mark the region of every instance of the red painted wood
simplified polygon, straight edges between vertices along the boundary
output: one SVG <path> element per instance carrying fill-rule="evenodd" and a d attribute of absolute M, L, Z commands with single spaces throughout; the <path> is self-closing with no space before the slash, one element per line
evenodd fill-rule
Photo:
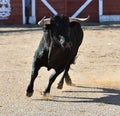
<path fill-rule="evenodd" d="M 48 0 L 48 1 L 58 13 L 67 15 L 68 16 L 72 16 L 83 4 L 87 1 L 85 0 L 58 0 L 60 1 L 54 0 Z M 77 16 L 80 17 L 85 17 L 89 15 L 91 16 L 90 21 L 94 22 L 98 22 L 98 0 L 93 0 L 85 9 L 80 15 Z M 37 21 L 41 19 L 44 16 L 50 17 L 54 15 L 46 8 L 46 7 L 41 1 L 37 1 L 37 8 L 36 12 L 37 16 Z"/>
<path fill-rule="evenodd" d="M 120 0 L 103 0 L 103 14 L 106 15 L 120 15 Z"/>
<path fill-rule="evenodd" d="M 11 15 L 7 18 L 9 19 L 0 19 L 0 24 L 22 24 L 22 0 L 16 0 L 18 1 L 14 0 L 10 0 L 11 6 Z"/>
<path fill-rule="evenodd" d="M 47 0 L 59 14 L 66 14 L 64 15 L 72 16 L 76 11 L 77 10 L 87 1 L 85 0 Z M 17 0 L 17 3 L 16 0 L 10 0 L 11 4 L 11 14 L 9 18 L 8 16 L 8 19 L 0 20 L 0 24 L 22 24 L 22 0 Z M 80 17 L 87 17 L 85 16 L 90 15 L 90 22 L 98 22 L 99 20 L 99 0 L 94 0 L 77 16 Z M 103 0 L 103 14 L 106 15 L 119 15 L 120 13 L 120 0 Z M 49 9 L 40 1 L 42 0 L 36 0 L 36 17 L 37 23 L 43 16 L 50 17 L 54 15 L 49 11 Z"/>

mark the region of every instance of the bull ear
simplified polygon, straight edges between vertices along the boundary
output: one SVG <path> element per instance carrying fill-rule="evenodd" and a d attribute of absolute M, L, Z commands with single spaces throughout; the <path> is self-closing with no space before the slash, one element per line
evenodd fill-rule
<path fill-rule="evenodd" d="M 50 18 L 46 18 L 46 16 L 45 16 L 38 22 L 38 25 L 43 26 L 43 25 L 50 24 Z M 46 19 L 45 18 L 46 18 Z"/>
<path fill-rule="evenodd" d="M 84 22 L 89 20 L 90 16 L 88 14 L 88 17 L 84 18 L 75 18 L 69 17 L 70 22 L 80 22 L 78 23 L 83 22 Z"/>

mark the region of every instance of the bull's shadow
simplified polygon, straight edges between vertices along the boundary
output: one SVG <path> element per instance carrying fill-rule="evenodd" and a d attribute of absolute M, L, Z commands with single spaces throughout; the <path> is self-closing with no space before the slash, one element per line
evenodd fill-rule
<path fill-rule="evenodd" d="M 78 91 L 63 91 L 63 95 L 64 94 L 66 95 L 54 96 L 53 97 L 46 99 L 37 99 L 35 100 L 46 101 L 60 102 L 64 102 L 77 103 L 102 103 L 107 104 L 116 105 L 120 106 L 120 90 L 113 89 L 107 88 L 90 87 L 77 86 L 75 87 L 79 88 L 77 89 Z M 103 94 L 103 97 L 95 97 L 97 98 L 93 97 L 95 98 L 87 97 L 81 97 L 80 98 L 79 93 L 88 93 L 97 94 L 101 94 L 99 93 Z M 80 90 L 80 92 L 79 89 L 83 89 L 83 88 L 90 89 L 94 89 L 91 91 L 84 91 Z M 76 95 L 77 93 L 77 97 Z"/>
<path fill-rule="evenodd" d="M 82 88 L 95 89 L 95 91 L 63 91 L 68 93 L 71 92 L 81 92 L 85 93 L 86 92 L 95 94 L 96 93 L 101 93 L 105 95 L 104 97 L 94 98 L 81 98 L 85 100 L 81 101 L 83 102 L 98 103 L 102 103 L 114 105 L 120 105 L 120 90 L 113 89 L 107 88 L 102 88 L 94 87 L 90 87 L 76 86 L 77 87 Z"/>

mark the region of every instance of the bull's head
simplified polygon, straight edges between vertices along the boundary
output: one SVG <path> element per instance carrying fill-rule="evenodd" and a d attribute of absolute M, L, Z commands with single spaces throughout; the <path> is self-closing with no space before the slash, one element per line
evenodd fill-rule
<path fill-rule="evenodd" d="M 53 40 L 58 43 L 61 47 L 66 48 L 70 48 L 72 45 L 70 41 L 69 34 L 69 22 L 81 22 L 85 21 L 89 19 L 89 15 L 87 18 L 71 18 L 70 16 L 70 18 L 66 16 L 62 15 L 57 15 L 51 18 L 45 18 L 45 17 L 37 23 L 42 26 L 45 25 L 52 25 L 50 26 L 51 28 L 51 35 Z"/>

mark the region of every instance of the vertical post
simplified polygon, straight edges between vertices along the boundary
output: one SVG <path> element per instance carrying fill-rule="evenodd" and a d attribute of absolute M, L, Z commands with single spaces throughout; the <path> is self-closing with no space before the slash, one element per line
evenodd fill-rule
<path fill-rule="evenodd" d="M 103 0 L 99 0 L 99 16 L 103 15 Z"/>
<path fill-rule="evenodd" d="M 26 23 L 25 10 L 25 0 L 22 0 L 22 18 L 23 16 L 22 20 L 24 21 L 22 21 L 24 25 Z"/>
<path fill-rule="evenodd" d="M 33 16 L 30 16 L 30 20 L 28 21 L 32 24 L 35 24 L 36 22 L 36 0 L 31 0 L 31 15 Z"/>
<path fill-rule="evenodd" d="M 103 0 L 99 0 L 99 21 L 101 22 L 103 14 Z"/>

